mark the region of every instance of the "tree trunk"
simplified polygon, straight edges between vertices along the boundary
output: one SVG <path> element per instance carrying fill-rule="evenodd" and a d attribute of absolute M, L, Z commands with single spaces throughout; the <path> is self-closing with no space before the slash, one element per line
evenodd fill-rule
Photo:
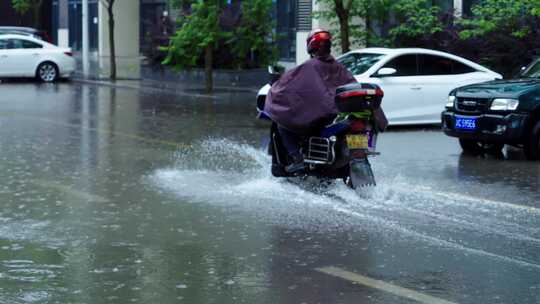
<path fill-rule="evenodd" d="M 339 17 L 340 25 L 341 43 L 342 53 L 346 53 L 346 52 L 350 51 L 349 30 L 348 13 L 347 16 Z"/>
<path fill-rule="evenodd" d="M 371 38 L 370 35 L 370 22 L 371 22 L 368 9 L 367 11 L 366 9 L 365 19 L 364 17 L 365 23 L 365 47 L 369 47 Z"/>
<path fill-rule="evenodd" d="M 115 38 L 115 25 L 114 14 L 113 10 L 114 0 L 110 0 L 110 1 L 107 8 L 108 12 L 109 20 L 108 19 L 109 29 L 109 35 L 110 57 L 110 76 L 111 80 L 116 80 L 116 75 L 117 71 L 116 64 Z"/>
<path fill-rule="evenodd" d="M 210 44 L 206 47 L 205 52 L 205 70 L 206 88 L 206 92 L 208 93 L 212 93 L 213 91 L 213 68 L 212 70 L 213 62 L 213 48 L 211 44 Z"/>
<path fill-rule="evenodd" d="M 43 28 L 42 27 L 41 22 L 41 12 L 42 0 L 40 0 L 32 3 L 33 5 L 33 12 L 34 24 L 34 28 L 39 29 Z"/>
<path fill-rule="evenodd" d="M 344 7 L 342 0 L 334 0 L 336 9 L 336 14 L 338 18 L 340 27 L 341 45 L 342 53 L 347 53 L 350 49 L 350 43 L 349 38 L 350 34 L 349 23 L 349 13 L 348 9 Z"/>

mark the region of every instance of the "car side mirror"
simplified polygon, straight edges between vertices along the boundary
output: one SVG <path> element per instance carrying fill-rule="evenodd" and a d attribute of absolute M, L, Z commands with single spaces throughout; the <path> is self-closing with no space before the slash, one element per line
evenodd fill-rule
<path fill-rule="evenodd" d="M 527 69 L 527 66 L 522 66 L 519 71 L 520 72 L 515 73 L 513 76 L 514 78 L 518 78 L 523 77 L 524 74 Z"/>
<path fill-rule="evenodd" d="M 397 73 L 397 70 L 393 68 L 382 68 L 373 76 L 378 77 L 387 77 L 393 75 Z"/>

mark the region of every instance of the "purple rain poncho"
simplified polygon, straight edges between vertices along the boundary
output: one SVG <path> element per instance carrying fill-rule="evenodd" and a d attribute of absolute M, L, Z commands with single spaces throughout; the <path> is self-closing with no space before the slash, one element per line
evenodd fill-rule
<path fill-rule="evenodd" d="M 267 95 L 264 111 L 279 125 L 295 133 L 307 133 L 319 122 L 323 119 L 328 118 L 338 113 L 334 100 L 336 88 L 356 81 L 352 74 L 341 64 L 336 61 L 332 56 L 324 58 L 312 58 L 301 65 L 285 73 L 277 82 L 273 84 Z"/>

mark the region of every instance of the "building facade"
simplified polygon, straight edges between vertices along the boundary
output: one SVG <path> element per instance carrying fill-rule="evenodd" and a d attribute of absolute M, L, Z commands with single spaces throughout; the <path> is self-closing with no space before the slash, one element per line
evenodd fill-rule
<path fill-rule="evenodd" d="M 141 55 L 151 58 L 155 57 L 159 45 L 167 44 L 168 38 L 174 31 L 174 21 L 175 12 L 170 9 L 167 0 L 116 0 L 115 9 L 116 23 L 117 55 L 120 65 L 135 66 L 140 60 Z M 319 0 L 273 0 L 274 4 L 272 15 L 276 22 L 275 30 L 278 37 L 278 43 L 280 63 L 288 68 L 305 61 L 308 57 L 305 46 L 305 42 L 310 31 L 315 28 L 324 28 L 337 31 L 328 20 L 317 19 L 313 18 L 313 12 L 325 10 Z M 82 45 L 82 0 L 50 0 L 52 13 L 52 28 L 51 32 L 54 42 L 62 46 L 68 46 L 76 50 L 80 50 Z M 90 49 L 93 53 L 105 66 L 108 61 L 108 18 L 106 10 L 102 2 L 98 0 L 88 0 L 89 6 L 89 31 Z M 452 10 L 456 16 L 465 16 L 470 15 L 471 7 L 482 0 L 432 0 L 430 4 L 438 6 L 444 11 Z M 231 7 L 239 8 L 239 0 L 230 0 Z M 362 47 L 362 45 L 356 44 L 352 41 L 353 47 Z"/>
<path fill-rule="evenodd" d="M 52 7 L 52 0 L 43 0 L 36 16 L 35 12 L 32 8 L 26 13 L 21 15 L 12 8 L 11 0 L 0 0 L 0 26 L 14 26 L 33 27 L 44 31 L 50 34 L 52 31 L 52 21 L 50 15 Z"/>
<path fill-rule="evenodd" d="M 82 45 L 82 0 L 52 0 L 51 15 L 51 35 L 56 44 L 64 46 L 68 46 L 76 50 L 80 50 Z M 148 49 L 149 37 L 159 33 L 158 29 L 163 16 L 168 10 L 167 0 L 118 0 L 116 6 L 120 6 L 124 9 L 128 8 L 131 13 L 129 26 L 139 34 L 140 50 Z M 89 29 L 90 51 L 97 51 L 99 48 L 100 20 L 107 22 L 106 12 L 100 12 L 101 5 L 98 0 L 88 0 L 89 20 Z M 114 14 L 119 18 L 123 18 L 119 15 L 125 15 L 126 11 L 122 10 L 120 14 Z M 134 10 L 139 10 L 139 16 L 133 16 Z M 135 23 L 139 24 L 138 28 L 132 27 Z"/>
<path fill-rule="evenodd" d="M 172 23 L 168 16 L 168 0 L 116 0 L 114 5 L 116 58 L 118 67 L 118 76 L 124 78 L 137 78 L 139 74 L 141 55 L 151 56 L 160 41 L 155 41 L 166 35 L 170 35 Z M 54 43 L 60 46 L 69 47 L 76 51 L 80 51 L 82 47 L 82 0 L 52 0 L 51 15 L 52 28 L 51 32 Z M 102 1 L 96 0 L 88 0 L 89 46 L 93 61 L 98 61 L 101 74 L 107 74 L 109 58 L 109 35 L 108 12 Z"/>

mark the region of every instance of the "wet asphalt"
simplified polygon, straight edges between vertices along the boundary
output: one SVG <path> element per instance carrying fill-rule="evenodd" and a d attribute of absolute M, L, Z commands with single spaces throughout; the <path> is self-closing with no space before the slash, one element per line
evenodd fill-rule
<path fill-rule="evenodd" d="M 255 120 L 253 91 L 218 92 L 212 97 L 193 91 L 178 93 L 73 83 L 45 85 L 28 82 L 0 83 L 0 295 L 0 303 L 429 303 L 540 303 L 540 163 L 524 161 L 521 151 L 507 148 L 502 155 L 463 156 L 456 140 L 447 137 L 437 129 L 394 129 L 380 136 L 378 149 L 382 154 L 371 160 L 379 186 L 355 192 L 338 183 L 319 190 L 311 185 L 298 185 L 270 176 L 270 158 L 264 152 L 267 123 Z"/>

